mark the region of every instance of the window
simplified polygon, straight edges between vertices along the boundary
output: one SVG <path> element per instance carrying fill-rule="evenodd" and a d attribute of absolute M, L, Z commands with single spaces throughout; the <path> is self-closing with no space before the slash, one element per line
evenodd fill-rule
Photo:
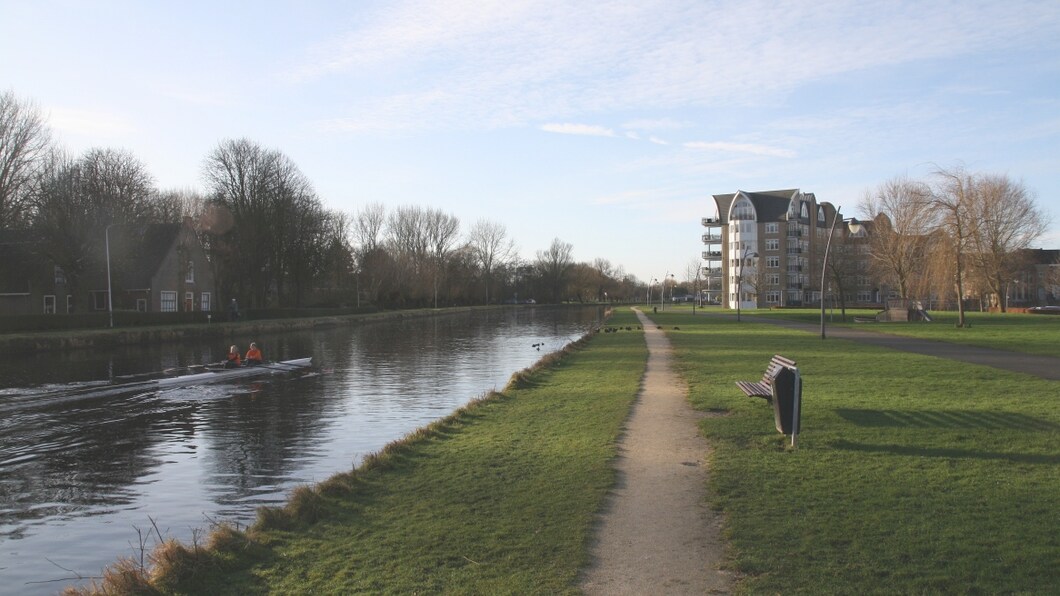
<path fill-rule="evenodd" d="M 775 251 L 779 250 L 779 239 L 765 239 L 765 247 L 767 251 Z"/>
<path fill-rule="evenodd" d="M 766 275 L 766 281 L 767 285 L 780 285 L 780 274 L 776 273 Z"/>
<path fill-rule="evenodd" d="M 161 300 L 160 308 L 161 312 L 177 312 L 177 293 L 174 291 L 162 291 L 160 294 L 160 302 Z"/>
<path fill-rule="evenodd" d="M 754 206 L 747 199 L 740 199 L 733 205 L 732 214 L 730 219 L 735 220 L 754 220 L 755 218 Z"/>
<path fill-rule="evenodd" d="M 773 304 L 779 304 L 781 292 L 777 291 L 769 291 L 765 293 L 765 299 L 766 303 Z"/>
<path fill-rule="evenodd" d="M 211 301 L 211 292 L 202 292 L 200 295 L 200 310 L 206 312 L 210 311 L 212 306 Z"/>
<path fill-rule="evenodd" d="M 147 303 L 146 299 L 142 298 L 138 298 L 136 301 L 136 307 L 138 312 L 147 312 Z"/>
<path fill-rule="evenodd" d="M 56 295 L 44 295 L 43 298 L 43 314 L 56 314 Z"/>
<path fill-rule="evenodd" d="M 93 306 L 94 310 L 101 311 L 108 309 L 108 294 L 104 291 L 96 291 L 92 292 L 93 298 Z"/>
<path fill-rule="evenodd" d="M 858 291 L 857 296 L 857 302 L 872 302 L 872 291 Z"/>
<path fill-rule="evenodd" d="M 56 286 L 65 285 L 67 281 L 65 273 L 61 267 L 55 265 L 54 270 L 54 282 Z"/>
<path fill-rule="evenodd" d="M 66 313 L 69 314 L 73 312 L 73 296 L 68 294 L 66 297 Z"/>
<path fill-rule="evenodd" d="M 779 234 L 779 224 L 776 222 L 771 222 L 764 225 L 764 230 L 766 234 Z"/>
<path fill-rule="evenodd" d="M 766 268 L 780 268 L 780 260 L 779 256 L 766 256 Z"/>
<path fill-rule="evenodd" d="M 188 260 L 186 269 L 185 282 L 188 283 L 194 283 L 195 279 L 194 270 L 194 261 Z"/>
<path fill-rule="evenodd" d="M 819 206 L 818 209 L 818 222 L 823 223 L 826 221 L 825 218 L 825 212 L 823 206 Z"/>

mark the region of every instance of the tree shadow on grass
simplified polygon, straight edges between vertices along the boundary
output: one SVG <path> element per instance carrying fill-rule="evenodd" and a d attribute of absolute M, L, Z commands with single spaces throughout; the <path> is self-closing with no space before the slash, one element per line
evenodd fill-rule
<path fill-rule="evenodd" d="M 1018 463 L 1042 464 L 1055 465 L 1060 464 L 1060 455 L 1016 453 L 1008 453 L 946 448 L 891 445 L 878 445 L 859 443 L 843 440 L 838 440 L 833 445 L 836 449 L 869 453 L 891 454 L 895 455 L 919 457 L 932 457 L 954 459 L 1002 460 Z"/>
<path fill-rule="evenodd" d="M 909 410 L 837 409 L 839 416 L 857 426 L 883 428 L 918 428 L 959 430 L 964 429 L 1009 430 L 1048 432 L 1060 430 L 1060 425 L 1018 413 L 963 410 L 934 411 L 926 410 Z"/>

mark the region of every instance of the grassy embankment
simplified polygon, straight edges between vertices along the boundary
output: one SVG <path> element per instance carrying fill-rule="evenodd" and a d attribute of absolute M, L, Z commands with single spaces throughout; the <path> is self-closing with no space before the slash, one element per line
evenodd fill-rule
<path fill-rule="evenodd" d="M 489 396 L 383 450 L 354 471 L 338 475 L 316 486 L 296 490 L 285 509 L 265 509 L 249 531 L 215 530 L 206 547 L 166 543 L 151 555 L 157 564 L 149 587 L 133 561 L 109 570 L 106 589 L 171 594 L 298 593 L 561 593 L 574 591 L 579 570 L 587 563 L 587 546 L 594 517 L 614 479 L 615 442 L 639 388 L 647 356 L 642 332 L 595 335 L 588 349 L 580 348 L 553 358 L 531 373 L 517 375 L 503 392 Z M 637 325 L 627 309 L 610 320 L 613 325 Z"/>
<path fill-rule="evenodd" d="M 958 362 L 892 351 L 752 322 L 736 323 L 734 317 L 693 316 L 687 311 L 670 310 L 655 317 L 668 331 L 696 407 L 718 414 L 704 419 L 702 426 L 713 447 L 711 502 L 725 511 L 732 567 L 744 576 L 738 588 L 747 593 L 1052 593 L 1060 583 L 1060 535 L 1057 524 L 1060 507 L 1060 386 L 1055 382 Z M 774 429 L 771 408 L 764 400 L 744 397 L 732 382 L 759 378 L 773 352 L 797 359 L 804 380 L 803 433 L 794 452 Z M 1032 316 L 975 316 L 972 329 L 951 334 L 940 329 L 948 324 L 904 325 L 910 333 L 937 333 L 940 340 L 1029 348 L 1057 342 L 1057 324 Z M 977 329 L 988 329 L 996 341 L 976 335 Z M 897 333 L 902 324 L 886 326 Z"/>

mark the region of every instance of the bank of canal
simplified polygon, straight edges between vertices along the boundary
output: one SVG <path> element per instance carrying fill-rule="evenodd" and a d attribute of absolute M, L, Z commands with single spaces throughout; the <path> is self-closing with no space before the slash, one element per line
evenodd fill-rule
<path fill-rule="evenodd" d="M 0 567 L 3 583 L 19 594 L 53 594 L 59 580 L 98 575 L 101 568 L 121 556 L 137 556 L 138 532 L 149 532 L 156 522 L 163 535 L 190 543 L 215 519 L 245 526 L 253 521 L 257 507 L 282 505 L 295 487 L 317 483 L 356 464 L 386 444 L 447 415 L 488 391 L 503 387 L 512 374 L 576 339 L 598 324 L 603 311 L 596 308 L 529 308 L 471 311 L 269 333 L 238 326 L 238 345 L 255 339 L 271 359 L 313 356 L 315 367 L 310 375 L 276 375 L 250 382 L 124 393 L 87 398 L 64 394 L 65 389 L 85 387 L 113 377 L 219 360 L 230 340 L 178 341 L 100 349 L 51 351 L 5 358 L 0 370 Z"/>
<path fill-rule="evenodd" d="M 587 563 L 587 547 L 596 514 L 615 479 L 616 442 L 639 390 L 647 359 L 647 347 L 631 313 L 624 311 L 610 322 L 624 331 L 595 335 L 587 345 L 551 360 L 530 375 L 518 375 L 507 388 L 469 406 L 374 456 L 354 471 L 336 475 L 312 488 L 299 489 L 284 508 L 266 510 L 247 532 L 220 531 L 213 536 L 209 548 L 167 546 L 156 553 L 161 562 L 152 588 L 167 594 L 316 593 L 575 593 L 578 573 Z"/>

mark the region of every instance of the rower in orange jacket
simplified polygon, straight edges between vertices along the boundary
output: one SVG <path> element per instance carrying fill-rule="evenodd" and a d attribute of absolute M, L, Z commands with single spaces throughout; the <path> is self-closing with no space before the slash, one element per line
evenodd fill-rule
<path fill-rule="evenodd" d="M 245 357 L 245 363 L 247 366 L 254 365 L 258 365 L 262 363 L 262 353 L 253 341 L 250 345 Z"/>
<path fill-rule="evenodd" d="M 234 368 L 238 367 L 242 364 L 239 351 L 236 345 L 232 345 L 229 350 L 226 357 L 225 368 Z"/>

